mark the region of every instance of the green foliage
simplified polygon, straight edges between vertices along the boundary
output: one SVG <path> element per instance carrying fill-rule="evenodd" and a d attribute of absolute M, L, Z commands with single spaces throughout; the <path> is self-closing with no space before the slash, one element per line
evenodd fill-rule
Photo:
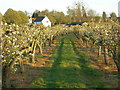
<path fill-rule="evenodd" d="M 14 24 L 12 23 L 19 24 L 25 24 L 29 22 L 29 19 L 25 13 L 21 11 L 18 11 L 18 12 L 10 8 L 5 12 L 4 16 L 5 22 L 9 24 Z"/>
<path fill-rule="evenodd" d="M 21 18 L 21 24 L 25 24 L 29 22 L 29 18 L 28 17 L 24 12 L 20 11 L 18 11 L 19 14 Z"/>
<path fill-rule="evenodd" d="M 64 23 L 65 17 L 64 13 L 62 12 L 52 11 L 51 13 L 53 14 L 56 21 L 55 20 L 55 24 L 59 24 Z"/>
<path fill-rule="evenodd" d="M 0 14 L 0 23 L 2 21 L 2 17 L 3 17 L 1 13 Z"/>
<path fill-rule="evenodd" d="M 88 17 L 87 16 L 86 10 L 85 9 L 83 5 L 82 7 L 82 13 L 84 18 Z"/>
<path fill-rule="evenodd" d="M 4 16 L 5 20 L 8 24 L 14 23 L 17 24 L 21 24 L 21 17 L 18 12 L 10 8 L 5 12 Z"/>
<path fill-rule="evenodd" d="M 75 2 L 74 7 L 73 8 L 69 7 L 66 9 L 68 9 L 67 14 L 70 16 L 71 22 L 80 22 L 81 21 L 81 17 L 86 14 L 85 10 L 82 6 L 80 2 Z"/>
<path fill-rule="evenodd" d="M 117 17 L 115 13 L 113 11 L 110 15 L 112 21 L 113 20 L 115 23 L 117 21 Z"/>
<path fill-rule="evenodd" d="M 47 71 L 44 75 L 39 78 L 38 78 L 35 80 L 33 82 L 31 86 L 35 88 L 35 87 L 40 88 L 92 88 L 90 87 L 96 88 L 100 88 L 104 86 L 104 81 L 103 83 L 101 71 L 92 67 L 92 63 L 90 63 L 90 58 L 84 55 L 83 53 L 79 52 L 81 50 L 78 50 L 77 45 L 72 39 L 75 36 L 71 35 L 69 35 L 66 37 L 61 39 L 57 48 L 55 48 L 53 56 L 53 57 L 50 59 L 55 61 L 52 63 L 52 67 L 45 68 L 41 69 Z"/>
<path fill-rule="evenodd" d="M 105 12 L 103 12 L 102 16 L 103 22 L 106 22 L 106 18 L 107 16 Z"/>
<path fill-rule="evenodd" d="M 32 18 L 35 18 L 39 16 L 37 15 L 41 12 L 37 10 L 35 10 L 32 16 Z"/>
<path fill-rule="evenodd" d="M 92 16 L 92 17 L 97 15 L 96 12 L 97 11 L 95 11 L 91 9 L 87 11 L 88 16 Z"/>

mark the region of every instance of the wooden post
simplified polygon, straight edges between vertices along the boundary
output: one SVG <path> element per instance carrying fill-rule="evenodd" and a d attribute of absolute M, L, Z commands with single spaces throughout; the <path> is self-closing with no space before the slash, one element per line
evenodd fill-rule
<path fill-rule="evenodd" d="M 35 42 L 33 49 L 32 59 L 32 63 L 35 63 L 35 52 L 36 48 L 36 44 Z"/>
<path fill-rule="evenodd" d="M 101 54 L 101 51 L 102 47 L 100 46 L 98 46 L 98 58 Z"/>
<path fill-rule="evenodd" d="M 106 50 L 106 47 L 104 46 L 103 45 L 104 57 L 104 62 L 107 66 L 108 63 L 107 62 Z"/>

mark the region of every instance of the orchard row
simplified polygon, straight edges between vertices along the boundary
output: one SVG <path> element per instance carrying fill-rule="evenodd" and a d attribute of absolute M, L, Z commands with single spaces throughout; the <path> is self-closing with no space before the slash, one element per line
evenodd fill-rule
<path fill-rule="evenodd" d="M 31 63 L 35 63 L 35 53 L 38 46 L 41 56 L 43 53 L 43 47 L 45 47 L 45 43 L 49 43 L 49 47 L 56 37 L 58 37 L 62 35 L 66 35 L 70 33 L 74 33 L 77 38 L 81 40 L 81 43 L 85 43 L 86 46 L 90 46 L 89 45 L 98 47 L 98 56 L 100 56 L 102 51 L 104 52 L 103 55 L 104 53 L 105 64 L 107 64 L 106 57 L 106 55 L 108 55 L 112 57 L 117 67 L 119 72 L 120 72 L 120 46 L 119 48 L 120 42 L 120 26 L 116 24 L 112 25 L 113 24 L 99 25 L 92 24 L 88 26 L 80 26 L 78 25 L 69 27 L 65 27 L 57 25 L 53 27 L 45 27 L 42 25 L 24 25 L 20 26 L 12 25 L 6 25 L 2 26 L 1 33 L 2 31 L 2 61 L 3 71 L 7 71 L 16 70 L 14 67 L 16 64 L 20 66 L 22 71 L 24 71 L 23 66 L 23 60 L 21 60 L 25 57 L 32 57 Z"/>

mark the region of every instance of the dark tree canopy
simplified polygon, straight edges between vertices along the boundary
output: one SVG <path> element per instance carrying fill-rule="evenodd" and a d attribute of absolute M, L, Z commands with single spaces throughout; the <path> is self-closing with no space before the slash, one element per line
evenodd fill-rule
<path fill-rule="evenodd" d="M 40 12 L 39 10 L 35 10 L 33 14 L 32 13 L 32 18 L 35 18 L 39 16 Z"/>
<path fill-rule="evenodd" d="M 82 16 L 86 18 L 87 16 L 86 11 L 83 5 L 82 8 Z"/>
<path fill-rule="evenodd" d="M 34 18 L 38 17 L 38 13 L 36 13 L 34 12 L 32 16 L 32 18 Z"/>
<path fill-rule="evenodd" d="M 22 11 L 16 11 L 10 8 L 5 12 L 4 16 L 5 22 L 9 24 L 15 23 L 16 24 L 25 24 L 29 22 L 29 19 L 27 15 Z"/>
<path fill-rule="evenodd" d="M 106 18 L 107 18 L 106 12 L 103 12 L 102 17 L 103 22 L 106 22 Z"/>
<path fill-rule="evenodd" d="M 27 15 L 22 11 L 18 11 L 19 14 L 21 18 L 21 24 L 24 24 L 29 22 L 29 19 Z"/>
<path fill-rule="evenodd" d="M 8 24 L 14 23 L 17 24 L 21 24 L 21 18 L 18 12 L 10 8 L 5 12 L 4 16 L 5 20 Z"/>
<path fill-rule="evenodd" d="M 3 17 L 1 13 L 0 14 L 0 23 L 2 21 L 2 17 Z"/>
<path fill-rule="evenodd" d="M 110 16 L 113 21 L 117 21 L 117 16 L 113 11 L 110 15 Z"/>
<path fill-rule="evenodd" d="M 91 9 L 90 10 L 89 9 L 87 13 L 88 15 L 89 16 L 93 16 L 91 17 L 97 16 L 96 13 L 96 11 Z"/>

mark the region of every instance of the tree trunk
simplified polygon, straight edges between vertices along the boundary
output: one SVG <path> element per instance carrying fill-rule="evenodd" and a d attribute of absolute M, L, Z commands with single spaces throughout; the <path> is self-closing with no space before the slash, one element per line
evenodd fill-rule
<path fill-rule="evenodd" d="M 104 63 L 107 65 L 108 64 L 107 61 L 106 49 L 106 48 L 107 47 L 103 46 L 104 56 Z"/>
<path fill-rule="evenodd" d="M 19 60 L 21 72 L 24 72 L 24 67 L 23 62 L 21 56 Z"/>
<path fill-rule="evenodd" d="M 103 47 L 99 46 L 98 47 L 98 58 L 101 54 L 101 50 L 103 50 L 101 48 Z"/>
<path fill-rule="evenodd" d="M 43 54 L 42 47 L 42 42 L 40 45 L 38 42 L 39 50 L 40 54 Z"/>
<path fill-rule="evenodd" d="M 117 63 L 118 73 L 118 88 L 120 88 L 120 46 L 117 53 L 117 59 L 118 65 Z"/>
<path fill-rule="evenodd" d="M 118 72 L 118 88 L 120 88 L 120 60 L 119 56 L 118 57 L 116 52 L 114 52 L 113 55 L 113 59 L 116 65 Z M 119 53 L 117 54 L 119 55 Z"/>
<path fill-rule="evenodd" d="M 118 70 L 118 88 L 120 88 L 120 65 L 119 63 Z"/>
<path fill-rule="evenodd" d="M 86 41 L 86 48 L 88 48 L 88 41 Z"/>
<path fill-rule="evenodd" d="M 35 42 L 33 49 L 32 59 L 32 63 L 35 63 L 35 52 L 36 48 L 36 44 Z"/>
<path fill-rule="evenodd" d="M 5 88 L 9 88 L 11 83 L 10 82 L 9 77 L 13 67 L 14 67 L 16 60 L 14 58 L 13 61 L 9 64 L 11 65 L 7 66 L 5 65 L 2 69 L 2 87 Z"/>
<path fill-rule="evenodd" d="M 49 39 L 49 46 L 51 46 L 51 39 Z"/>
<path fill-rule="evenodd" d="M 120 88 L 120 62 L 117 62 L 118 60 L 117 61 L 115 57 L 114 59 L 118 72 L 118 88 Z"/>
<path fill-rule="evenodd" d="M 51 46 L 52 41 L 52 37 L 50 35 L 49 42 L 49 46 Z"/>
<path fill-rule="evenodd" d="M 4 67 L 2 70 L 2 88 L 9 88 L 10 86 L 9 76 L 11 71 L 10 68 Z"/>
<path fill-rule="evenodd" d="M 52 35 L 51 41 L 52 39 L 52 44 L 54 44 L 54 36 Z"/>

